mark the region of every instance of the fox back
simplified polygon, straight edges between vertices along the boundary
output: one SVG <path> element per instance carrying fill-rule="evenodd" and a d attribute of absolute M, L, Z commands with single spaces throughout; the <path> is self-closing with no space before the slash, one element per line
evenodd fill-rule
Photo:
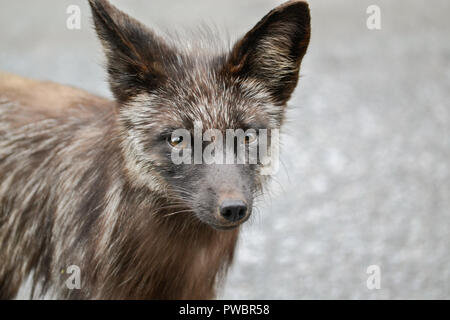
<path fill-rule="evenodd" d="M 49 296 L 70 299 L 209 299 L 215 297 L 215 288 L 232 261 L 240 226 L 251 217 L 254 200 L 261 193 L 266 182 L 262 163 L 175 163 L 172 155 L 180 153 L 195 159 L 196 148 L 205 151 L 207 143 L 196 144 L 189 136 L 174 134 L 180 128 L 194 136 L 197 129 L 202 133 L 209 129 L 225 134 L 228 129 L 243 129 L 246 133 L 243 142 L 244 148 L 257 148 L 259 143 L 258 130 L 278 130 L 282 126 L 287 103 L 297 84 L 301 62 L 309 44 L 310 20 L 308 5 L 300 1 L 290 1 L 272 10 L 231 48 L 217 44 L 216 39 L 204 39 L 189 44 L 161 37 L 104 0 L 90 0 L 95 28 L 105 50 L 109 80 L 114 100 L 104 99 L 74 88 L 46 82 L 40 82 L 6 74 L 0 75 L 0 299 L 13 299 L 27 278 L 32 286 L 31 297 Z M 68 266 L 77 266 L 81 272 L 81 287 L 72 290 L 67 287 Z"/>

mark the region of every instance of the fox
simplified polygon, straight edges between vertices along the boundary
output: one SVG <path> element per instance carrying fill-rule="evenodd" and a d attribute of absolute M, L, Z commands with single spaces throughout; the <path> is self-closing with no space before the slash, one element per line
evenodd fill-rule
<path fill-rule="evenodd" d="M 251 217 L 255 199 L 263 192 L 270 178 L 261 174 L 263 164 L 175 164 L 170 157 L 173 150 L 187 150 L 186 140 L 172 134 L 179 127 L 192 133 L 196 122 L 201 122 L 204 130 L 212 128 L 223 132 L 227 129 L 280 129 L 284 123 L 287 104 L 298 82 L 301 63 L 310 42 L 310 9 L 305 1 L 288 1 L 271 10 L 253 28 L 231 45 L 216 43 L 216 39 L 201 38 L 186 44 L 178 37 L 158 34 L 105 0 L 89 0 L 94 28 L 105 52 L 106 70 L 113 99 L 106 99 L 76 88 L 51 82 L 35 80 L 0 72 L 0 299 L 15 299 L 24 283 L 30 282 L 30 298 L 109 300 L 128 299 L 216 299 L 217 290 L 232 263 L 241 226 Z M 76 288 L 67 286 L 70 265 L 80 269 L 80 285 Z M 258 140 L 257 135 L 246 140 Z"/>

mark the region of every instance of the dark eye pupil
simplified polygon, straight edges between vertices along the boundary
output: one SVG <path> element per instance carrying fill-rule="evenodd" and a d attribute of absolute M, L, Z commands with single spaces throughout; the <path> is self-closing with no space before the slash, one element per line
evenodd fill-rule
<path fill-rule="evenodd" d="M 172 145 L 176 145 L 181 143 L 182 141 L 183 143 L 183 138 L 182 136 L 178 136 L 180 137 L 171 138 L 170 142 Z"/>
<path fill-rule="evenodd" d="M 245 143 L 248 144 L 254 141 L 255 139 L 256 138 L 252 135 L 246 135 L 245 138 Z"/>

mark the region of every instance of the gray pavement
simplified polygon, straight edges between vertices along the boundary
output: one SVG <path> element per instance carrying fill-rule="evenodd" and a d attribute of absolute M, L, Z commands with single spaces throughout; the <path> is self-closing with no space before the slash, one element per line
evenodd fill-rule
<path fill-rule="evenodd" d="M 450 298 L 450 102 L 450 21 L 448 17 L 450 6 L 447 0 L 341 0 L 337 1 L 311 0 L 312 22 L 312 43 L 303 64 L 303 77 L 290 106 L 283 144 L 283 167 L 274 180 L 272 191 L 258 206 L 258 212 L 252 222 L 244 228 L 235 261 L 219 297 L 234 299 L 313 299 Z M 80 87 L 101 95 L 110 96 L 102 66 L 103 56 L 90 22 L 90 13 L 84 0 L 0 1 L 0 69 L 39 79 L 47 79 Z M 279 2 L 270 0 L 246 1 L 161 1 L 117 0 L 111 2 L 149 25 L 163 30 L 196 26 L 200 23 L 214 23 L 219 30 L 228 30 L 231 40 L 245 32 Z M 81 5 L 82 29 L 73 31 L 66 28 L 66 9 L 69 4 Z M 366 8 L 372 4 L 380 5 L 382 30 L 366 29 Z M 368 290 L 366 268 L 377 264 L 381 271 L 381 290 Z"/>

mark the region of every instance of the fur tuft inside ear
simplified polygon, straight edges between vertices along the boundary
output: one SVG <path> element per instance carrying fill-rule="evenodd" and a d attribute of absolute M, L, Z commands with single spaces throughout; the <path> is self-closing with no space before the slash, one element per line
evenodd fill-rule
<path fill-rule="evenodd" d="M 310 38 L 310 16 L 308 3 L 301 1 L 289 1 L 271 11 L 233 47 L 225 69 L 232 76 L 243 79 L 251 78 L 260 82 L 267 88 L 276 104 L 283 105 L 288 101 L 297 84 L 301 61 L 307 50 Z"/>

